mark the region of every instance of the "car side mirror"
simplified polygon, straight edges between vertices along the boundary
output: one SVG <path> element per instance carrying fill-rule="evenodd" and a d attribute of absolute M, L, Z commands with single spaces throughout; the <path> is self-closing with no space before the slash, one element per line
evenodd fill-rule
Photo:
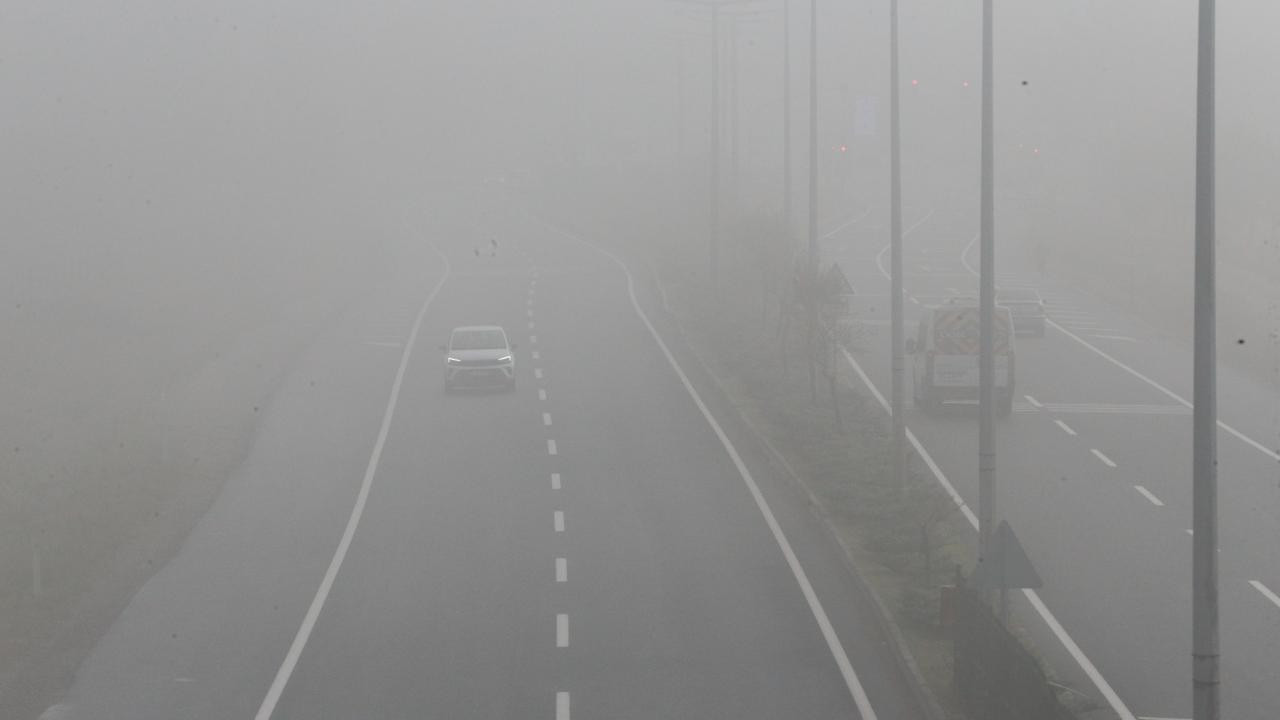
<path fill-rule="evenodd" d="M 914 354 L 917 348 L 915 338 L 908 338 L 906 341 L 905 350 L 906 354 Z"/>

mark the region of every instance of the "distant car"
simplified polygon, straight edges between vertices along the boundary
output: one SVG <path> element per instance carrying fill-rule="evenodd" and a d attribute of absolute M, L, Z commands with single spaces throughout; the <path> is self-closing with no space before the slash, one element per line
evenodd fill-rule
<path fill-rule="evenodd" d="M 513 391 L 516 385 L 513 352 L 515 345 L 510 343 L 502 326 L 462 326 L 452 330 L 448 344 L 440 347 L 445 353 L 445 387 L 447 391 L 463 388 L 501 387 Z"/>
<path fill-rule="evenodd" d="M 1027 335 L 1042 338 L 1045 334 L 1045 322 L 1046 316 L 1044 302 L 1039 293 L 1033 289 L 1000 289 L 996 296 L 996 305 L 1008 308 L 1012 316 L 1015 334 L 1019 336 Z"/>

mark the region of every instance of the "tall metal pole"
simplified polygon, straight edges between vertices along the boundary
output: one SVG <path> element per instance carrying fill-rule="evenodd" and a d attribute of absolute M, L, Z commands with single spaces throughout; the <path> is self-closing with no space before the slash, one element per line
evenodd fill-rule
<path fill-rule="evenodd" d="M 995 484 L 996 478 L 994 423 L 994 275 L 994 197 L 993 110 L 993 41 L 992 0 L 983 0 L 982 33 L 981 167 L 980 214 L 980 283 L 979 440 L 979 563 L 984 562 L 992 556 L 991 540 L 996 516 Z"/>
<path fill-rule="evenodd" d="M 739 79 L 738 56 L 738 30 L 739 24 L 737 15 L 731 15 L 729 29 L 729 74 L 728 111 L 730 118 L 730 162 L 731 166 L 730 197 L 731 204 L 730 212 L 736 212 L 739 187 L 739 148 L 740 144 Z"/>
<path fill-rule="evenodd" d="M 791 104 L 790 21 L 790 0 L 783 0 L 783 137 L 783 227 L 789 253 L 795 251 L 792 242 L 792 195 Z"/>
<path fill-rule="evenodd" d="M 809 256 L 808 261 L 811 282 L 816 281 L 819 259 L 817 224 L 818 157 L 817 76 L 817 0 L 811 0 L 810 5 L 811 18 L 810 39 L 809 134 L 808 243 Z"/>
<path fill-rule="evenodd" d="M 1194 339 L 1193 448 L 1193 720 L 1217 720 L 1220 716 L 1218 568 L 1216 337 L 1215 314 L 1215 0 L 1200 0 L 1197 82 Z"/>
<path fill-rule="evenodd" d="M 893 444 L 893 472 L 898 488 L 905 488 L 906 483 L 904 354 L 903 279 L 902 219 L 901 204 L 898 41 L 898 0 L 890 0 L 889 79 L 890 91 L 890 227 L 891 261 L 891 353 L 892 385 L 891 389 Z"/>
<path fill-rule="evenodd" d="M 712 25 L 712 55 L 711 102 L 712 106 L 711 171 L 712 177 L 711 200 L 710 269 L 713 293 L 718 297 L 719 293 L 720 176 L 720 153 L 721 149 L 720 128 L 719 54 L 719 5 L 711 5 Z"/>

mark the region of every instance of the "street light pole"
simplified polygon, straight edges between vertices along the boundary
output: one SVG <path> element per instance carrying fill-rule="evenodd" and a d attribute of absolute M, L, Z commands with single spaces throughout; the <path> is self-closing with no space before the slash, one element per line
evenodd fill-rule
<path fill-rule="evenodd" d="M 811 18 L 810 37 L 809 137 L 808 240 L 809 257 L 808 257 L 810 280 L 815 282 L 819 263 L 818 250 L 817 216 L 818 200 L 817 196 L 818 184 L 818 140 L 817 133 L 818 125 L 817 108 L 818 104 L 817 95 L 818 86 L 817 75 L 817 0 L 811 0 L 810 5 Z"/>
<path fill-rule="evenodd" d="M 891 388 L 893 447 L 893 470 L 895 482 L 900 489 L 905 488 L 906 482 L 904 352 L 905 339 L 903 309 L 903 264 L 900 159 L 898 15 L 898 0 L 890 0 L 889 78 L 890 92 L 890 207 L 891 279 L 891 354 L 892 384 Z"/>
<path fill-rule="evenodd" d="M 711 160 L 712 187 L 711 192 L 711 229 L 709 255 L 710 270 L 713 293 L 718 297 L 719 293 L 720 180 L 720 153 L 721 149 L 720 128 L 719 53 L 719 5 L 714 3 L 711 7 L 712 27 L 712 62 L 711 93 L 712 115 Z"/>
<path fill-rule="evenodd" d="M 993 112 L 993 0 L 983 0 L 982 32 L 981 165 L 980 215 L 980 281 L 979 446 L 979 564 L 992 558 L 991 540 L 996 516 L 996 453 L 994 431 L 994 264 L 994 197 Z"/>
<path fill-rule="evenodd" d="M 1197 81 L 1194 340 L 1193 442 L 1193 720 L 1217 720 L 1220 716 L 1218 568 L 1216 337 L 1215 306 L 1215 0 L 1200 0 Z"/>
<path fill-rule="evenodd" d="M 792 195 L 791 104 L 790 21 L 790 0 L 782 0 L 783 10 L 783 156 L 783 226 L 789 252 L 795 252 L 791 234 L 792 230 Z"/>

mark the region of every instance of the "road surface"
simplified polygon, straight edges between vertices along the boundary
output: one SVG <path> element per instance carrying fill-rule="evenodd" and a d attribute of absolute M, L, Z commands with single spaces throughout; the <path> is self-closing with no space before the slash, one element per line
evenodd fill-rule
<path fill-rule="evenodd" d="M 1045 338 L 1018 338 L 1015 415 L 997 423 L 997 514 L 1010 522 L 1046 584 L 1038 595 L 1081 652 L 1072 658 L 1032 606 L 1022 603 L 1019 615 L 1058 667 L 1081 674 L 1077 685 L 1108 705 L 1095 684 L 1080 671 L 1080 656 L 1087 658 L 1129 711 L 1136 717 L 1190 718 L 1191 521 L 1191 347 L 1144 322 L 1142 318 L 1020 264 L 1014 252 L 997 254 L 997 286 L 1037 288 L 1046 299 L 1050 321 Z M 1219 417 L 1226 425 L 1219 437 L 1223 717 L 1264 719 L 1280 717 L 1280 596 L 1280 473 L 1275 454 L 1280 418 L 1276 389 L 1230 370 L 1230 344 L 1221 351 Z M 919 207 L 908 213 L 903 224 L 911 230 L 904 243 L 907 337 L 913 337 L 921 308 L 958 294 L 976 297 L 978 259 L 972 213 Z M 842 265 L 858 292 L 858 312 L 868 323 L 856 360 L 884 395 L 890 387 L 886 232 L 870 217 L 826 239 L 826 256 Z M 977 507 L 977 413 L 974 407 L 950 408 L 931 417 L 911 406 L 910 364 L 908 360 L 906 423 L 974 512 Z"/>
<path fill-rule="evenodd" d="M 498 718 L 863 718 L 858 693 L 884 719 L 922 716 L 857 583 L 798 491 L 768 473 L 757 449 L 738 442 L 743 474 L 633 307 L 626 276 L 610 258 L 576 240 L 530 221 L 480 253 L 458 228 L 428 234 L 422 255 L 331 326 L 280 383 L 247 460 L 178 554 L 144 586 L 83 664 L 64 702 L 49 714 L 70 718 Z M 517 344 L 517 392 L 444 394 L 439 349 L 452 325 L 501 323 Z M 421 323 L 410 354 L 405 347 L 420 307 Z"/>

